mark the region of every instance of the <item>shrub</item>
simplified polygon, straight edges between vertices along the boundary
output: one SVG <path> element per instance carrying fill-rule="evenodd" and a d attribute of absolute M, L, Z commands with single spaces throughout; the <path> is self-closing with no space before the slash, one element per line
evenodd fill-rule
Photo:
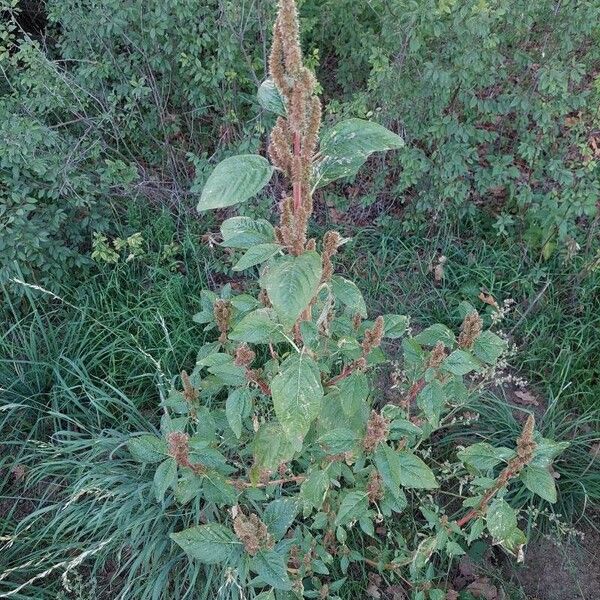
<path fill-rule="evenodd" d="M 380 120 L 404 132 L 410 148 L 388 162 L 395 167 L 394 186 L 390 186 L 393 170 L 384 178 L 373 176 L 367 199 L 383 198 L 386 209 L 399 198 L 411 206 L 411 218 L 420 221 L 444 211 L 471 216 L 479 206 L 493 215 L 498 235 L 523 235 L 531 248 L 547 259 L 557 246 L 585 236 L 585 226 L 597 215 L 598 181 L 598 78 L 600 9 L 596 3 L 560 3 L 454 1 L 406 3 L 399 7 L 384 0 L 367 3 L 333 0 L 324 4 L 308 2 L 306 26 L 313 46 L 318 46 L 324 67 L 326 92 L 344 99 L 331 105 L 334 110 L 361 116 L 375 110 Z M 365 81 L 366 88 L 356 90 L 355 81 Z"/>
<path fill-rule="evenodd" d="M 402 138 L 379 125 L 358 119 L 342 120 L 319 136 L 321 112 L 314 75 L 302 64 L 295 2 L 280 0 L 269 64 L 271 77 L 258 90 L 262 104 L 279 114 L 269 142 L 269 161 L 258 155 L 238 155 L 220 162 L 207 180 L 197 208 L 202 211 L 233 206 L 260 192 L 276 170 L 290 181 L 289 193 L 279 204 L 279 225 L 244 216 L 230 217 L 220 226 L 224 247 L 243 251 L 233 270 L 260 270 L 258 295 L 235 293 L 226 285 L 220 293 L 202 291 L 202 309 L 193 319 L 217 338 L 200 347 L 193 372 L 181 372 L 181 389 L 173 389 L 164 402 L 159 435 L 142 431 L 128 439 L 128 452 L 141 463 L 154 465 L 153 494 L 168 518 L 173 506 L 185 507 L 195 524 L 170 535 L 191 560 L 223 567 L 227 586 L 255 593 L 257 598 L 338 598 L 353 564 L 384 571 L 408 583 L 414 599 L 444 599 L 443 567 L 484 535 L 519 557 L 527 537 L 518 524 L 518 512 L 509 504 L 510 492 L 523 486 L 552 503 L 557 493 L 548 467 L 564 447 L 535 433 L 533 415 L 527 417 L 514 447 L 497 447 L 481 442 L 440 457 L 435 443 L 454 422 L 468 420 L 467 401 L 489 381 L 496 379 L 507 349 L 505 341 L 491 330 L 502 312 L 494 302 L 483 316 L 465 302 L 461 307 L 464 319 L 459 334 L 438 323 L 413 336 L 407 316 L 388 314 L 369 321 L 367 307 L 356 284 L 335 274 L 334 260 L 345 240 L 335 231 L 327 232 L 320 243 L 307 235 L 314 189 L 337 179 L 353 175 L 373 152 L 401 148 Z M 384 404 L 372 377 L 389 362 L 382 345 L 402 339 L 403 360 L 394 371 L 393 401 Z"/>
<path fill-rule="evenodd" d="M 241 40 L 262 40 L 269 9 L 261 4 L 257 9 L 263 20 L 249 19 L 245 8 L 216 0 L 199 5 L 196 1 L 182 0 L 168 6 L 163 2 L 91 2 L 51 1 L 43 4 L 46 24 L 39 32 L 27 33 L 20 24 L 28 21 L 17 0 L 2 0 L 0 31 L 0 233 L 0 274 L 3 281 L 17 273 L 48 285 L 79 267 L 91 264 L 88 254 L 93 232 L 107 233 L 113 212 L 123 213 L 138 197 L 171 207 L 188 203 L 190 183 L 198 176 L 201 180 L 208 156 L 234 143 L 255 151 L 262 126 L 258 121 L 240 143 L 241 123 L 248 123 L 261 67 L 262 44 L 242 46 Z"/>

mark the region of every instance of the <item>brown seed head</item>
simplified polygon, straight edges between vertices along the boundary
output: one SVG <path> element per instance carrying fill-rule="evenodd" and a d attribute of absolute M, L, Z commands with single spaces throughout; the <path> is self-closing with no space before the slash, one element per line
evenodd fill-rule
<path fill-rule="evenodd" d="M 256 355 L 254 351 L 245 343 L 237 347 L 236 352 L 234 363 L 236 366 L 245 367 L 249 367 L 255 359 Z"/>
<path fill-rule="evenodd" d="M 482 320 L 477 312 L 472 312 L 466 316 L 461 326 L 461 332 L 458 339 L 458 344 L 460 348 L 467 349 L 471 347 L 482 331 Z"/>
<path fill-rule="evenodd" d="M 265 524 L 259 518 L 256 514 L 250 514 L 247 518 L 240 510 L 234 520 L 233 525 L 234 531 L 239 540 L 241 541 L 249 555 L 253 556 L 263 549 L 272 549 L 274 545 L 273 538 L 269 533 Z"/>
<path fill-rule="evenodd" d="M 366 331 L 363 339 L 362 346 L 363 356 L 366 357 L 374 348 L 378 347 L 381 343 L 384 331 L 384 320 L 382 316 L 378 316 L 372 328 Z"/>
<path fill-rule="evenodd" d="M 184 467 L 190 467 L 189 452 L 189 437 L 186 433 L 180 432 L 170 432 L 167 438 L 168 450 L 168 454 L 175 460 L 177 464 Z"/>
<path fill-rule="evenodd" d="M 439 341 L 434 347 L 430 354 L 428 361 L 428 367 L 433 368 L 438 368 L 447 356 L 443 342 Z"/>
<path fill-rule="evenodd" d="M 329 231 L 325 233 L 323 240 L 323 246 L 322 259 L 323 267 L 322 282 L 327 282 L 331 280 L 334 271 L 332 261 L 332 257 L 337 254 L 337 250 L 341 241 L 341 235 L 335 231 Z"/>
<path fill-rule="evenodd" d="M 183 388 L 183 394 L 186 401 L 190 404 L 194 404 L 197 400 L 199 396 L 199 392 L 191 383 L 187 373 L 184 369 L 181 373 L 181 377 Z"/>
<path fill-rule="evenodd" d="M 365 436 L 363 440 L 363 447 L 366 452 L 373 452 L 379 444 L 386 441 L 389 433 L 389 421 L 377 412 L 373 410 L 369 419 Z"/>
<path fill-rule="evenodd" d="M 530 414 L 525 423 L 521 434 L 517 441 L 517 456 L 523 461 L 525 465 L 531 462 L 536 446 L 533 436 L 535 423 L 534 415 Z"/>
<path fill-rule="evenodd" d="M 367 493 L 369 502 L 374 503 L 378 502 L 383 496 L 383 481 L 377 470 L 373 470 L 370 475 L 367 487 Z"/>
<path fill-rule="evenodd" d="M 217 323 L 217 327 L 220 333 L 219 342 L 225 343 L 227 339 L 227 334 L 229 322 L 231 315 L 231 306 L 229 301 L 221 299 L 218 299 L 214 305 L 214 315 Z"/>

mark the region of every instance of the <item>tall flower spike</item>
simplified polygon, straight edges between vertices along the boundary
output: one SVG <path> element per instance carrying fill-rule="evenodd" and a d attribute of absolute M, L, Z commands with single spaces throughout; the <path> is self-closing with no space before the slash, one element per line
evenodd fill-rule
<path fill-rule="evenodd" d="M 269 62 L 270 74 L 286 104 L 287 117 L 279 117 L 272 132 L 268 151 L 273 164 L 278 168 L 291 180 L 292 186 L 291 216 L 287 210 L 281 210 L 281 221 L 277 232 L 278 240 L 284 244 L 292 254 L 298 255 L 306 250 L 308 222 L 313 209 L 310 181 L 312 170 L 312 161 L 316 149 L 321 119 L 321 105 L 315 94 L 316 80 L 312 72 L 303 65 L 299 36 L 298 16 L 294 0 L 280 0 L 278 13 L 273 32 L 273 41 Z"/>

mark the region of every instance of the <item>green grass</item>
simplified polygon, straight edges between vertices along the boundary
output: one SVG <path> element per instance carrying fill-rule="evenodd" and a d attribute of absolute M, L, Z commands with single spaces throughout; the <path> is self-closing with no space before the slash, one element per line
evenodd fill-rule
<path fill-rule="evenodd" d="M 460 323 L 456 308 L 461 301 L 468 301 L 480 310 L 486 306 L 476 297 L 484 289 L 500 303 L 509 298 L 517 302 L 502 327 L 519 349 L 511 364 L 548 400 L 560 397 L 562 404 L 576 410 L 597 407 L 600 394 L 600 365 L 596 359 L 600 354 L 600 272 L 593 273 L 577 285 L 573 285 L 583 258 L 570 265 L 562 264 L 559 256 L 545 263 L 533 258 L 518 244 L 495 238 L 482 239 L 481 233 L 467 228 L 458 231 L 438 233 L 431 237 L 405 233 L 399 224 L 387 223 L 385 227 L 361 229 L 355 233 L 342 258 L 344 267 L 361 285 L 372 313 L 391 312 L 410 314 L 416 326 L 426 326 L 434 322 Z M 430 269 L 439 253 L 447 256 L 443 282 L 436 283 Z"/>
<path fill-rule="evenodd" d="M 15 283 L 23 298 L 7 293 L 0 347 L 0 422 L 3 438 L 0 459 L 0 549 L 0 594 L 12 592 L 12 598 L 55 598 L 65 569 L 71 579 L 79 571 L 84 581 L 96 581 L 104 597 L 141 599 L 178 598 L 214 598 L 222 582 L 220 575 L 186 560 L 171 544 L 167 533 L 193 524 L 193 511 L 170 505 L 164 510 L 148 497 L 153 474 L 134 465 L 122 449 L 129 431 L 150 431 L 158 425 L 160 396 L 183 368 L 190 369 L 203 339 L 202 329 L 190 320 L 199 307 L 199 292 L 204 286 L 219 287 L 228 260 L 223 251 L 201 245 L 202 224 L 184 221 L 176 227 L 168 220 L 142 213 L 132 220 L 134 231 L 142 230 L 150 250 L 142 262 L 99 268 L 93 278 L 48 292 Z M 540 424 L 543 434 L 572 444 L 558 463 L 560 502 L 554 509 L 567 521 L 599 500 L 600 481 L 588 450 L 598 440 L 600 335 L 594 333 L 600 325 L 599 275 L 595 273 L 573 290 L 578 265 L 563 266 L 558 259 L 541 264 L 516 245 L 464 231 L 442 231 L 434 236 L 411 235 L 389 221 L 383 226 L 359 229 L 338 258 L 338 264 L 360 284 L 372 314 L 390 312 L 411 314 L 415 328 L 437 321 L 458 325 L 457 305 L 465 299 L 481 309 L 477 296 L 483 287 L 499 301 L 512 297 L 517 305 L 502 326 L 520 348 L 511 363 L 549 403 Z M 512 445 L 520 427 L 504 401 L 490 400 L 476 407 L 481 416 L 473 433 L 499 444 Z M 182 272 L 171 272 L 161 262 L 155 249 L 177 235 L 181 242 Z M 430 267 L 439 252 L 448 257 L 443 282 L 435 283 Z M 348 598 L 365 593 L 365 572 L 348 589 Z M 236 598 L 235 585 L 221 589 L 221 598 Z M 24 483 L 15 479 L 14 466 L 24 467 Z"/>

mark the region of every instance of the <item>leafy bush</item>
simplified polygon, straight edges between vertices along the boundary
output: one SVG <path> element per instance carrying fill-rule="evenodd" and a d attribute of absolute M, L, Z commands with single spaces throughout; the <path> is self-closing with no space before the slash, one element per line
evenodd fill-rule
<path fill-rule="evenodd" d="M 250 115 L 263 56 L 261 44 L 255 44 L 250 55 L 240 41 L 263 38 L 268 7 L 259 5 L 251 20 L 245 8 L 216 0 L 201 4 L 187 0 L 168 5 L 159 1 L 81 3 L 59 0 L 43 4 L 47 22 L 42 38 L 24 31 L 20 24 L 27 21 L 17 0 L 1 0 L 0 7 L 3 17 L 0 27 L 0 230 L 0 271 L 3 281 L 16 273 L 31 276 L 46 285 L 91 262 L 87 256 L 93 232 L 106 233 L 114 210 L 122 213 L 138 196 L 168 206 L 188 203 L 190 183 L 202 175 L 209 156 L 232 143 L 255 151 L 262 125 L 255 122 L 244 142 L 240 142 L 241 123 L 247 123 Z"/>
<path fill-rule="evenodd" d="M 494 214 L 498 235 L 523 234 L 532 248 L 547 258 L 560 243 L 581 239 L 586 231 L 577 226 L 591 221 L 597 213 L 598 183 L 598 107 L 600 84 L 596 74 L 599 62 L 600 8 L 597 3 L 566 2 L 559 5 L 549 3 L 468 1 L 435 1 L 394 4 L 384 0 L 366 3 L 334 0 L 325 4 L 306 2 L 306 30 L 323 59 L 326 90 L 337 98 L 343 92 L 345 101 L 332 103 L 330 109 L 360 116 L 376 111 L 380 120 L 405 133 L 409 148 L 388 162 L 396 168 L 395 184 L 390 187 L 391 172 L 382 177 L 373 176 L 367 199 L 383 198 L 386 210 L 397 199 L 410 204 L 412 219 L 421 220 L 447 209 L 467 216 L 480 206 Z M 355 81 L 365 81 L 366 89 L 356 89 Z"/>
<path fill-rule="evenodd" d="M 441 457 L 436 451 L 436 441 L 455 421 L 468 419 L 465 409 L 470 397 L 495 378 L 505 356 L 508 344 L 491 329 L 502 311 L 493 302 L 483 317 L 467 302 L 460 307 L 464 318 L 459 335 L 440 323 L 413 335 L 406 316 L 390 314 L 369 321 L 367 307 L 356 284 L 335 274 L 333 260 L 344 240 L 334 230 L 326 233 L 320 246 L 306 235 L 314 190 L 330 181 L 354 175 L 372 153 L 403 147 L 399 136 L 372 122 L 352 118 L 324 131 L 317 150 L 321 113 L 314 75 L 302 64 L 295 2 L 280 0 L 269 65 L 271 77 L 258 92 L 262 103 L 279 114 L 271 135 L 269 151 L 271 162 L 257 155 L 239 155 L 222 161 L 208 178 L 197 207 L 201 211 L 231 206 L 249 199 L 267 184 L 275 169 L 291 181 L 291 194 L 281 201 L 279 225 L 243 216 L 229 218 L 220 226 L 224 247 L 244 251 L 233 269 L 244 271 L 260 266 L 260 294 L 202 291 L 202 309 L 193 319 L 218 338 L 201 346 L 192 373 L 181 373 L 182 390 L 174 389 L 164 400 L 159 434 L 140 431 L 128 440 L 129 453 L 141 463 L 155 465 L 152 493 L 167 515 L 173 510 L 188 510 L 195 524 L 170 536 L 194 561 L 226 568 L 226 586 L 256 592 L 258 598 L 337 598 L 354 563 L 398 574 L 410 585 L 414 599 L 444 599 L 441 574 L 448 561 L 465 553 L 471 543 L 485 535 L 519 557 L 527 537 L 518 525 L 518 513 L 507 501 L 509 488 L 524 487 L 549 502 L 556 502 L 556 488 L 548 467 L 565 447 L 535 433 L 533 415 L 527 417 L 513 449 L 480 442 Z M 372 376 L 390 361 L 381 346 L 388 340 L 402 340 L 403 361 L 395 370 L 394 402 L 383 405 Z"/>

